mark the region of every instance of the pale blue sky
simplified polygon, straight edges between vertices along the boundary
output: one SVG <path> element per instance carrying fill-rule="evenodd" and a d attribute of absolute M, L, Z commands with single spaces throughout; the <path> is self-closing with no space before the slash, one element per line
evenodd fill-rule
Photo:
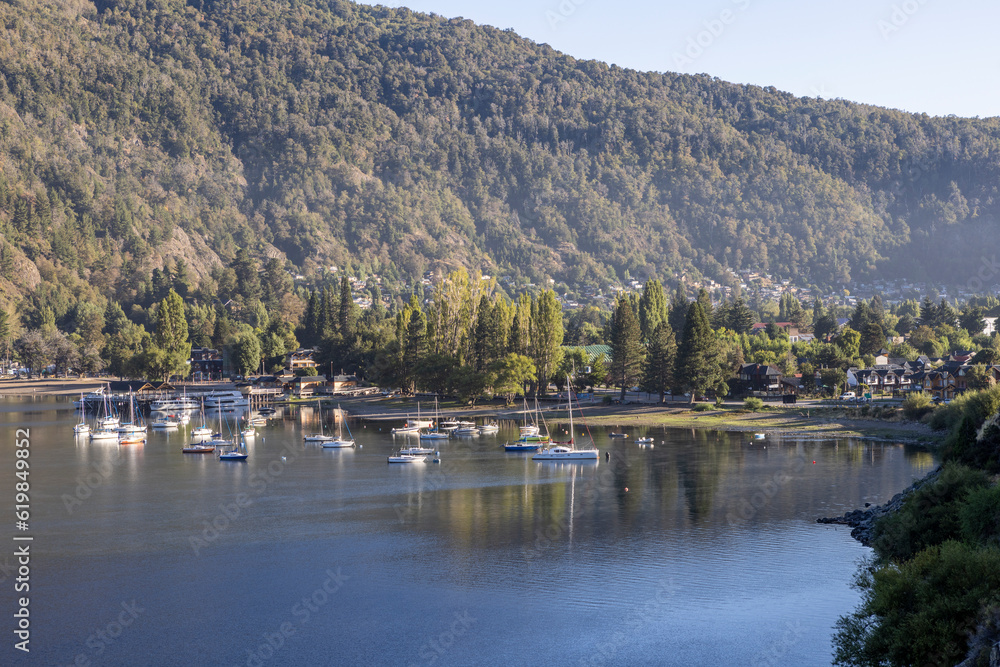
<path fill-rule="evenodd" d="M 1000 9 L 996 0 L 757 0 L 711 0 L 704 2 L 633 0 L 506 0 L 502 2 L 474 2 L 470 0 L 390 0 L 378 4 L 400 6 L 450 17 L 462 16 L 478 23 L 513 29 L 519 34 L 579 58 L 594 59 L 642 70 L 706 73 L 728 81 L 772 86 L 798 95 L 851 100 L 934 115 L 1000 116 L 1000 38 L 996 35 Z"/>

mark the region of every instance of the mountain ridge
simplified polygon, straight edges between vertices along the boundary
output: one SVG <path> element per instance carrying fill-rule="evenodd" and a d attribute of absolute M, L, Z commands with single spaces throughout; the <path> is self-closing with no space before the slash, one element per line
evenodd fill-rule
<path fill-rule="evenodd" d="M 838 100 L 821 100 L 699 75 L 642 72 L 574 58 L 506 31 L 457 19 L 339 1 L 279 2 L 44 2 L 20 0 L 0 6 L 0 234 L 0 254 L 44 265 L 39 284 L 16 284 L 10 299 L 48 289 L 40 301 L 57 311 L 88 292 L 139 301 L 150 272 L 180 258 L 197 281 L 212 284 L 214 266 L 231 261 L 240 246 L 310 275 L 331 265 L 384 274 L 390 282 L 416 278 L 429 268 L 460 266 L 532 280 L 594 285 L 624 275 L 672 280 L 701 274 L 731 282 L 726 269 L 756 268 L 829 290 L 859 279 L 887 277 L 964 284 L 976 275 L 969 259 L 1000 250 L 994 234 L 1000 211 L 1000 120 L 931 117 Z"/>

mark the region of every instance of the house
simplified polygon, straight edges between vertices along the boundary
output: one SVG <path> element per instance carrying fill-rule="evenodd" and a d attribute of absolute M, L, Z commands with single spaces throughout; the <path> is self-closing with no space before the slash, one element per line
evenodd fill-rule
<path fill-rule="evenodd" d="M 326 375 L 317 375 L 315 376 L 294 377 L 286 386 L 286 392 L 296 397 L 306 397 L 314 395 L 322 386 L 326 384 L 327 380 Z"/>
<path fill-rule="evenodd" d="M 333 376 L 330 380 L 315 390 L 321 393 L 331 394 L 357 388 L 358 384 L 358 378 L 354 375 L 346 375 L 342 374 Z"/>
<path fill-rule="evenodd" d="M 314 359 L 316 351 L 310 348 L 302 348 L 290 353 L 286 367 L 293 371 L 305 368 L 315 368 L 317 364 Z"/>
<path fill-rule="evenodd" d="M 747 394 L 755 393 L 776 394 L 781 393 L 783 376 L 782 372 L 775 366 L 755 363 L 742 364 L 738 370 L 734 389 L 736 393 Z"/>
<path fill-rule="evenodd" d="M 192 347 L 189 361 L 192 380 L 222 380 L 224 360 L 222 354 L 218 349 L 203 347 Z"/>

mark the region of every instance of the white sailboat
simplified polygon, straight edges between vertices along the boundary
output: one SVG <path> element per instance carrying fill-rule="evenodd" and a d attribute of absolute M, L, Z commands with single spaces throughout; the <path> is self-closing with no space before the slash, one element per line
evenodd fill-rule
<path fill-rule="evenodd" d="M 74 433 L 77 435 L 83 435 L 89 433 L 91 429 L 90 425 L 86 422 L 85 407 L 86 403 L 83 395 L 81 392 L 80 407 L 80 422 L 74 426 Z"/>
<path fill-rule="evenodd" d="M 343 426 L 346 419 L 339 403 L 337 407 L 340 418 L 338 422 L 338 434 L 336 438 L 322 443 L 323 448 L 340 448 L 353 447 L 355 442 L 348 426 L 348 435 L 351 437 L 345 438 L 343 435 Z"/>
<path fill-rule="evenodd" d="M 387 457 L 387 463 L 416 463 L 423 462 L 427 459 L 425 456 L 421 456 L 409 454 L 401 453 Z"/>
<path fill-rule="evenodd" d="M 135 415 L 134 402 L 134 396 L 130 391 L 129 398 L 129 404 L 130 408 L 129 421 L 118 426 L 116 431 L 120 434 L 131 435 L 147 432 L 147 428 L 140 418 L 137 422 Z"/>
<path fill-rule="evenodd" d="M 191 430 L 192 437 L 199 438 L 210 437 L 213 433 L 212 429 L 207 426 L 204 408 L 204 400 L 202 397 L 201 407 L 202 425 Z"/>
<path fill-rule="evenodd" d="M 333 441 L 335 437 L 328 435 L 326 435 L 324 431 L 324 424 L 322 408 L 322 399 L 317 398 L 317 402 L 320 418 L 321 432 L 304 436 L 304 442 L 309 443 L 325 443 Z"/>
<path fill-rule="evenodd" d="M 537 452 L 531 459 L 535 460 L 575 461 L 588 460 L 598 460 L 599 452 L 596 448 L 586 449 L 575 449 L 572 395 L 572 390 L 569 394 L 570 398 L 568 402 L 570 427 L 570 441 L 563 443 L 554 443 Z M 567 375 L 567 383 L 569 387 L 574 386 Z"/>
<path fill-rule="evenodd" d="M 421 428 L 430 428 L 434 423 L 430 420 L 424 420 L 420 418 L 420 405 L 417 401 L 417 407 L 418 415 L 416 419 L 410 419 L 409 417 L 402 427 L 392 428 L 392 435 L 401 434 L 418 434 Z"/>
<path fill-rule="evenodd" d="M 419 438 L 422 440 L 432 440 L 447 439 L 450 437 L 448 432 L 442 431 L 435 427 L 434 429 L 424 431 L 420 431 Z M 437 397 L 435 399 L 435 423 L 440 424 L 438 402 Z"/>

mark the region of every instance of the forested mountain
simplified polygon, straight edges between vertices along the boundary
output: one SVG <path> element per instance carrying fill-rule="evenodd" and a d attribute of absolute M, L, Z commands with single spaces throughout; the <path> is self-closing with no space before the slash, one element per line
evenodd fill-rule
<path fill-rule="evenodd" d="M 80 0 L 5 0 L 0 9 L 0 289 L 10 298 L 31 294 L 30 307 L 66 312 L 67 304 L 96 291 L 125 302 L 148 289 L 151 270 L 179 257 L 193 280 L 209 281 L 212 265 L 231 262 L 239 247 L 303 272 L 333 264 L 409 278 L 438 265 L 594 284 L 614 275 L 671 277 L 675 270 L 692 270 L 720 278 L 724 268 L 755 268 L 827 287 L 864 277 L 924 278 L 964 284 L 999 245 L 1000 121 L 931 117 L 838 101 L 823 101 L 697 76 L 637 72 L 572 58 L 511 33 L 461 20 L 333 0 L 272 1 Z"/>

